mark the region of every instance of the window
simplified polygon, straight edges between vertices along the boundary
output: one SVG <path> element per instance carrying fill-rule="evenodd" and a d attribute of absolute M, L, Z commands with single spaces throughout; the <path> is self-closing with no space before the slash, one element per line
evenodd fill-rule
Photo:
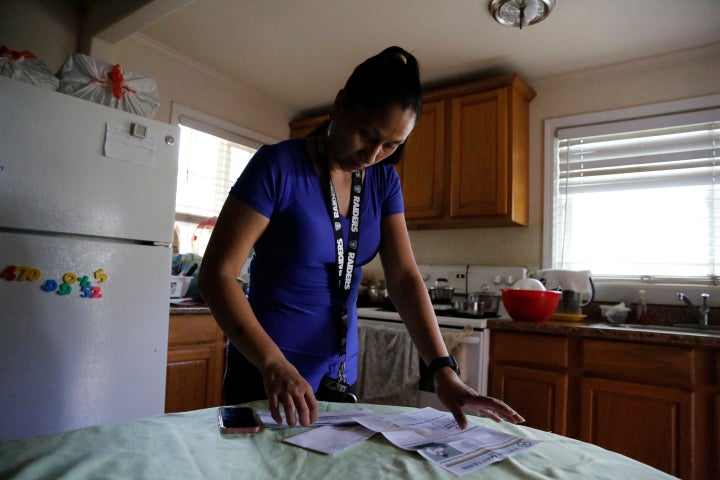
<path fill-rule="evenodd" d="M 248 163 L 256 149 L 215 136 L 180 123 L 180 145 L 176 205 L 176 212 L 187 217 L 208 217 L 217 216 L 227 196 L 229 189 Z"/>
<path fill-rule="evenodd" d="M 715 283 L 720 272 L 720 95 L 692 100 L 546 121 L 546 194 L 544 263 L 546 267 L 576 270 L 591 270 L 595 279 L 655 283 Z"/>
<path fill-rule="evenodd" d="M 219 214 L 230 189 L 257 149 L 264 143 L 274 143 L 278 140 L 270 138 L 177 104 L 172 105 L 172 123 L 180 125 L 180 136 L 175 228 L 178 253 L 195 253 L 202 256 L 207 242 L 209 230 L 204 231 L 204 235 L 195 235 L 198 225 Z"/>

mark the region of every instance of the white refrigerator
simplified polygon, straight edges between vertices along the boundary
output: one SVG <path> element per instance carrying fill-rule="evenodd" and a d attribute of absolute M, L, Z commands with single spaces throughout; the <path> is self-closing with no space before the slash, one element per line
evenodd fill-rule
<path fill-rule="evenodd" d="M 174 217 L 179 130 L 172 126 L 0 76 L 0 441 L 71 430 L 92 425 L 130 420 L 164 413 L 168 331 L 171 248 Z"/>

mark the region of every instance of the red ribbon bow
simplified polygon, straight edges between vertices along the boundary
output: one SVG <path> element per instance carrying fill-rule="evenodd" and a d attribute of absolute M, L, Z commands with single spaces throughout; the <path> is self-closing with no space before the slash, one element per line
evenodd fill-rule
<path fill-rule="evenodd" d="M 125 81 L 119 64 L 116 64 L 110 71 L 107 76 L 110 80 L 111 87 L 115 98 L 120 99 L 123 94 L 123 89 L 126 89 L 134 93 L 134 91 L 125 85 L 123 85 L 124 81 Z"/>
<path fill-rule="evenodd" d="M 10 49 L 3 44 L 0 48 L 0 56 L 4 56 L 9 57 L 14 61 L 16 61 L 22 58 L 38 58 L 28 50 L 21 51 L 16 51 Z"/>
<path fill-rule="evenodd" d="M 109 80 L 95 79 L 94 81 L 105 84 L 109 84 L 112 89 L 113 95 L 116 99 L 120 99 L 123 95 L 124 91 L 127 91 L 131 93 L 136 93 L 136 91 L 123 83 L 125 82 L 120 65 L 116 64 L 108 73 L 107 76 Z"/>

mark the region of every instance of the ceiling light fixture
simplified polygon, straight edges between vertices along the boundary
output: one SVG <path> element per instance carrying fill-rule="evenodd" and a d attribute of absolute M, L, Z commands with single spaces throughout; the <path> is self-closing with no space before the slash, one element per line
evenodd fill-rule
<path fill-rule="evenodd" d="M 554 6 L 556 0 L 490 0 L 489 9 L 492 15 L 497 22 L 503 25 L 522 28 L 524 26 L 532 25 L 541 21 L 547 17 Z"/>

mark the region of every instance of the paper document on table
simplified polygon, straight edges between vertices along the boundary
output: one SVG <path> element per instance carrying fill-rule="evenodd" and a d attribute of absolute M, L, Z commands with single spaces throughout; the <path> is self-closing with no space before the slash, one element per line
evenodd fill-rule
<path fill-rule="evenodd" d="M 331 455 L 339 452 L 351 446 L 364 441 L 377 433 L 360 425 L 344 426 L 334 426 L 330 425 L 318 427 L 294 436 L 283 439 L 284 442 L 312 450 Z"/>
<path fill-rule="evenodd" d="M 427 407 L 423 409 L 406 413 L 357 418 L 357 422 L 369 429 L 381 433 L 394 445 L 407 450 L 415 450 L 428 460 L 458 475 L 462 475 L 521 452 L 535 445 L 537 441 L 529 440 L 509 434 L 495 431 L 472 423 L 464 430 L 460 429 L 451 414 Z"/>
<path fill-rule="evenodd" d="M 320 412 L 318 419 L 312 426 L 344 425 L 357 424 L 356 418 L 366 416 L 375 416 L 370 410 L 355 409 L 355 410 L 338 411 Z M 279 424 L 274 420 L 269 412 L 256 412 L 259 418 L 265 428 L 274 429 L 280 429 L 289 428 L 286 421 L 285 415 L 281 411 L 282 424 Z M 300 426 L 298 421 L 296 426 Z"/>
<path fill-rule="evenodd" d="M 490 430 L 483 427 L 479 427 L 485 433 L 474 438 L 443 443 L 430 443 L 417 450 L 419 454 L 431 462 L 440 466 L 457 475 L 463 475 L 522 452 L 534 446 L 539 441 L 526 439 L 508 434 Z"/>
<path fill-rule="evenodd" d="M 358 423 L 370 429 L 383 434 L 390 442 L 399 447 L 408 450 L 418 450 L 421 446 L 431 442 L 440 442 L 445 443 L 475 437 L 476 433 L 481 427 L 470 423 L 465 430 L 460 429 L 453 417 L 449 413 L 436 410 L 430 407 L 405 413 L 358 418 Z"/>

